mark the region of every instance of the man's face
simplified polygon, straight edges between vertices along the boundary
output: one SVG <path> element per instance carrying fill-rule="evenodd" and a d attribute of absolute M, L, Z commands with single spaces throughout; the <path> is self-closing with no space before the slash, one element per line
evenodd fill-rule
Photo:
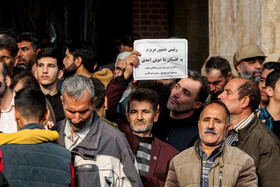
<path fill-rule="evenodd" d="M 9 72 L 10 73 L 11 73 L 14 65 L 14 60 L 10 52 L 11 51 L 9 51 L 6 49 L 0 49 L 0 58 L 3 62 L 7 64 Z"/>
<path fill-rule="evenodd" d="M 194 80 L 190 78 L 183 78 L 177 83 L 171 92 L 167 105 L 167 108 L 171 111 L 175 113 L 184 113 L 193 110 L 193 107 L 197 101 L 196 100 L 197 97 L 200 89 L 202 85 L 199 81 Z"/>
<path fill-rule="evenodd" d="M 67 93 L 64 93 L 62 100 L 65 115 L 70 122 L 72 127 L 74 131 L 78 131 L 82 129 L 90 119 L 90 118 L 93 113 L 94 109 L 93 105 L 93 101 L 90 99 L 90 95 L 88 91 L 86 89 L 84 92 L 84 97 L 78 100 L 76 100 L 73 98 L 68 96 Z"/>
<path fill-rule="evenodd" d="M 280 78 L 275 84 L 275 86 L 273 90 L 273 94 L 272 99 L 277 103 L 279 103 L 280 101 Z"/>
<path fill-rule="evenodd" d="M 218 96 L 218 99 L 222 101 L 227 107 L 231 115 L 232 114 L 239 114 L 241 109 L 241 100 L 239 100 L 239 93 L 238 89 L 244 82 L 245 81 L 237 78 L 229 81 L 226 85 L 223 92 Z"/>
<path fill-rule="evenodd" d="M 44 57 L 40 59 L 39 58 L 38 63 L 36 69 L 38 82 L 43 86 L 48 86 L 53 84 L 57 81 L 59 70 L 57 64 L 57 59 L 50 57 Z"/>
<path fill-rule="evenodd" d="M 242 78 L 247 78 L 259 83 L 263 67 L 264 58 L 262 57 L 256 57 L 254 58 L 246 59 L 240 62 L 241 63 L 237 65 L 237 69 L 240 74 Z"/>
<path fill-rule="evenodd" d="M 206 72 L 206 77 L 207 77 L 210 88 L 211 93 L 216 94 L 222 91 L 224 87 L 228 80 L 227 81 L 227 77 L 224 77 L 222 74 L 220 70 L 216 69 L 214 69 L 212 68 L 207 74 Z"/>
<path fill-rule="evenodd" d="M 227 115 L 225 109 L 221 105 L 214 103 L 207 106 L 206 107 L 203 111 L 200 119 L 198 122 L 199 134 L 203 145 L 214 147 L 217 147 L 223 142 L 226 135 L 227 134 L 226 129 L 226 123 Z"/>
<path fill-rule="evenodd" d="M 65 55 L 66 55 L 64 59 L 63 58 L 64 69 L 64 73 L 66 76 L 70 76 L 75 74 L 78 67 L 76 66 L 75 61 L 73 56 L 69 51 L 67 48 Z"/>
<path fill-rule="evenodd" d="M 6 82 L 6 78 L 4 77 L 2 71 L 3 73 L 3 68 L 1 63 L 0 65 L 0 98 L 2 98 L 5 94 L 7 90 L 7 86 L 8 87 Z"/>
<path fill-rule="evenodd" d="M 265 86 L 266 79 L 269 73 L 272 73 L 270 72 L 274 71 L 274 69 L 264 69 L 262 72 L 259 84 L 258 84 L 261 95 L 261 102 L 264 103 L 268 103 L 268 99 L 269 101 L 266 91 L 266 84 Z"/>
<path fill-rule="evenodd" d="M 35 61 L 37 53 L 33 48 L 31 42 L 27 41 L 24 41 L 17 43 L 19 49 L 17 55 L 16 59 L 17 63 L 17 67 L 24 68 L 24 69 L 28 69 L 32 67 Z"/>
<path fill-rule="evenodd" d="M 126 67 L 125 62 L 124 60 L 118 60 L 116 64 L 116 66 L 114 72 L 114 78 L 116 78 L 122 75 L 125 70 Z"/>
<path fill-rule="evenodd" d="M 156 122 L 158 118 L 158 113 L 153 111 L 153 108 L 151 103 L 147 101 L 140 101 L 134 100 L 130 102 L 130 108 L 127 114 L 127 119 L 129 123 L 130 121 L 130 127 L 133 132 L 141 136 L 146 136 L 146 137 L 150 136 L 153 125 L 153 122 Z"/>

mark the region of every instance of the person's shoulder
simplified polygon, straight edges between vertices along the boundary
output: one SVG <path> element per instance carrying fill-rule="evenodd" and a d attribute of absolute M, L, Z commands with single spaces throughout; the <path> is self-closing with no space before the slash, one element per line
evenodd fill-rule
<path fill-rule="evenodd" d="M 234 161 L 237 163 L 238 163 L 242 165 L 243 164 L 249 160 L 253 162 L 253 160 L 251 156 L 250 156 L 246 153 L 240 149 L 234 146 L 231 146 L 227 144 L 225 144 L 225 146 L 223 150 L 225 156 L 226 154 L 229 159 L 227 159 L 231 162 L 235 162 Z"/>
<path fill-rule="evenodd" d="M 178 164 L 180 164 L 188 162 L 190 159 L 191 158 L 197 155 L 194 154 L 197 154 L 194 147 L 195 146 L 191 147 L 181 152 L 173 158 L 174 162 Z"/>
<path fill-rule="evenodd" d="M 154 137 L 154 140 L 153 140 L 155 144 L 160 145 L 164 152 L 165 150 L 167 151 L 171 154 L 175 154 L 175 156 L 178 152 L 178 150 L 172 146 L 161 140 L 156 137 Z"/>

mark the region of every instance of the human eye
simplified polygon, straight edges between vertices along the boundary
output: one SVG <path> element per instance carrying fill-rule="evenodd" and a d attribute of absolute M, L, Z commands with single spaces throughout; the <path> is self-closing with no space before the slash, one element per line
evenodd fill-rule
<path fill-rule="evenodd" d="M 136 110 L 130 110 L 130 112 L 128 113 L 132 114 L 136 113 Z"/>

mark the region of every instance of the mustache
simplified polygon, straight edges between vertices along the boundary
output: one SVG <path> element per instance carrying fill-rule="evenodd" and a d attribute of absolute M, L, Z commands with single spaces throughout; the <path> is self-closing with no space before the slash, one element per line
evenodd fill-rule
<path fill-rule="evenodd" d="M 176 101 L 176 103 L 179 103 L 179 100 L 174 96 L 170 96 L 169 100 L 172 99 Z"/>
<path fill-rule="evenodd" d="M 204 133 L 212 133 L 216 135 L 217 133 L 217 131 L 213 129 L 208 129 L 204 130 Z"/>

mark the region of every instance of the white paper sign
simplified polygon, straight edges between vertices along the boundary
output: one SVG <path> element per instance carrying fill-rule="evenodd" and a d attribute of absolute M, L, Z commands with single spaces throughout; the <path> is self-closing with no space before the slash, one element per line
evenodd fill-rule
<path fill-rule="evenodd" d="M 186 78 L 188 69 L 187 57 L 188 53 L 188 45 L 187 40 L 183 39 L 144 39 L 140 40 L 136 40 L 134 43 L 134 49 L 142 54 L 139 58 L 140 64 L 138 67 L 134 69 L 133 76 L 134 74 L 134 80 L 144 80 L 159 79 Z"/>

